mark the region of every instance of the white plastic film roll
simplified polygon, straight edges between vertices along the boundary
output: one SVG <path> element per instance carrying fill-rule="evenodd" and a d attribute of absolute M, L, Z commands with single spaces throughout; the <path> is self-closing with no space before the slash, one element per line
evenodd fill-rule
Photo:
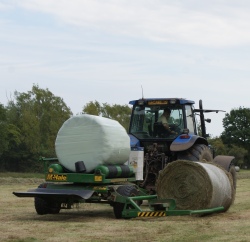
<path fill-rule="evenodd" d="M 102 117 L 85 114 L 82 115 L 74 116 L 69 119 L 63 124 L 58 133 L 55 143 L 55 149 L 59 162 L 66 168 L 71 171 L 75 172 L 75 163 L 79 161 L 83 161 L 86 168 L 86 172 L 92 172 L 96 166 L 103 164 L 111 164 L 120 165 L 125 163 L 129 159 L 130 149 L 130 139 L 125 129 L 117 121 Z"/>

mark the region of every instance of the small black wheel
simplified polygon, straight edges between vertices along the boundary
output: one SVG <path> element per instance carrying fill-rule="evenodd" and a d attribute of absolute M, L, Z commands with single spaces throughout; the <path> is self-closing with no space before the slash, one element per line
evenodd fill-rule
<path fill-rule="evenodd" d="M 114 202 L 113 207 L 114 214 L 116 218 L 117 219 L 121 219 L 122 217 L 122 212 L 124 208 L 124 206 L 125 204 L 117 202 Z"/>
<path fill-rule="evenodd" d="M 37 214 L 42 215 L 49 214 L 50 210 L 49 212 L 48 202 L 47 204 L 46 200 L 43 199 L 38 197 L 35 197 L 34 200 L 35 207 Z"/>
<path fill-rule="evenodd" d="M 50 214 L 57 214 L 59 213 L 61 208 L 61 204 L 54 201 L 51 201 L 43 198 L 37 197 L 34 198 L 34 203 L 37 214 L 41 215 Z M 44 186 L 44 184 L 42 184 L 38 186 L 38 188 L 42 188 L 47 189 Z"/>
<path fill-rule="evenodd" d="M 37 197 L 35 197 L 34 201 L 35 207 L 37 214 L 41 215 L 50 214 L 58 214 L 60 211 L 60 204 L 55 202 L 51 202 L 47 200 Z"/>
<path fill-rule="evenodd" d="M 137 189 L 133 186 L 127 185 L 123 185 L 125 186 L 121 186 L 115 191 L 121 195 L 125 197 L 130 197 L 139 195 Z M 118 202 L 114 202 L 113 207 L 114 214 L 117 219 L 121 219 L 122 217 L 122 212 L 124 208 L 125 204 L 123 203 Z"/>

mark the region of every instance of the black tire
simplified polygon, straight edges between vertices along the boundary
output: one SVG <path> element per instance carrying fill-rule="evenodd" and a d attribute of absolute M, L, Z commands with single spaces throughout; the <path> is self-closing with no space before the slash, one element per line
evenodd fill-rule
<path fill-rule="evenodd" d="M 44 199 L 37 197 L 36 196 L 34 200 L 35 206 L 35 207 L 37 214 L 41 215 L 50 214 L 58 214 L 60 211 L 60 206 L 62 206 L 58 203 L 52 202 L 50 202 Z"/>
<path fill-rule="evenodd" d="M 50 214 L 57 214 L 59 213 L 61 208 L 61 204 L 56 202 L 47 200 L 39 197 L 35 197 L 34 200 L 35 209 L 37 213 L 37 214 L 41 215 Z M 44 184 L 42 184 L 38 186 L 38 188 L 42 188 L 47 189 L 45 188 L 44 188 Z"/>
<path fill-rule="evenodd" d="M 121 186 L 115 191 L 121 195 L 125 197 L 130 197 L 139 195 L 137 190 L 134 186 L 130 186 L 126 185 L 127 186 Z M 124 208 L 125 204 L 123 203 L 118 202 L 114 202 L 113 207 L 114 214 L 117 219 L 121 219 L 122 217 L 122 212 Z"/>
<path fill-rule="evenodd" d="M 34 201 L 35 207 L 37 214 L 42 215 L 44 215 L 49 213 L 49 209 L 48 204 L 44 199 L 37 197 L 35 197 Z"/>
<path fill-rule="evenodd" d="M 211 162 L 213 161 L 213 157 L 211 151 L 208 146 L 207 146 L 203 144 L 195 144 L 189 149 L 183 152 L 181 152 L 179 153 L 177 158 L 180 160 L 200 161 L 204 161 Z"/>
<path fill-rule="evenodd" d="M 52 214 L 58 214 L 60 212 L 61 208 L 61 203 L 51 202 L 49 204 L 49 213 Z"/>

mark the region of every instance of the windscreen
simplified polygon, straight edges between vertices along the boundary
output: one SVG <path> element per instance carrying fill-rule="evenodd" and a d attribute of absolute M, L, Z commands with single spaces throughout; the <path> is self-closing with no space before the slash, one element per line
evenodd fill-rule
<path fill-rule="evenodd" d="M 182 131 L 184 126 L 182 105 L 166 106 L 161 105 L 159 106 L 134 106 L 132 117 L 130 129 L 130 133 L 139 138 L 143 138 L 145 139 L 150 138 L 164 138 L 170 136 L 175 136 L 179 135 Z M 171 130 L 175 131 L 175 134 L 169 134 L 165 132 L 160 133 L 159 130 L 162 129 L 161 124 L 158 119 L 163 115 L 165 108 L 169 108 L 171 112 L 167 119 L 168 124 Z"/>

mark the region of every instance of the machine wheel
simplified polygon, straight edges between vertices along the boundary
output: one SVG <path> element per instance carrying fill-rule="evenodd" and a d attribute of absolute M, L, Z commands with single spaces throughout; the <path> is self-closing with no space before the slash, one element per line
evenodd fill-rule
<path fill-rule="evenodd" d="M 57 214 L 59 213 L 61 208 L 61 204 L 59 203 L 54 202 L 50 201 L 44 199 L 39 197 L 35 197 L 34 199 L 34 203 L 37 214 L 41 215 L 50 214 Z M 44 184 L 40 184 L 38 187 L 38 188 L 42 188 L 47 189 L 44 186 Z"/>
<path fill-rule="evenodd" d="M 203 144 L 195 144 L 189 149 L 185 151 L 178 154 L 178 159 L 181 160 L 199 161 L 200 161 L 204 160 L 208 162 L 212 162 L 213 161 L 213 157 L 211 152 L 208 146 L 207 146 Z"/>
<path fill-rule="evenodd" d="M 37 214 L 41 215 L 50 214 L 58 214 L 60 211 L 60 204 L 58 204 L 54 202 L 50 202 L 41 198 L 37 197 L 36 196 L 34 200 L 35 206 L 35 207 Z"/>
<path fill-rule="evenodd" d="M 48 204 L 44 199 L 37 197 L 36 196 L 34 200 L 35 206 L 35 207 L 37 214 L 42 215 L 47 214 L 49 213 L 49 209 Z"/>
<path fill-rule="evenodd" d="M 125 197 L 130 197 L 139 195 L 137 189 L 133 186 L 121 186 L 115 191 L 121 195 Z M 114 202 L 113 207 L 114 214 L 117 219 L 121 219 L 122 217 L 122 212 L 124 208 L 125 204 L 123 203 L 118 202 Z"/>

